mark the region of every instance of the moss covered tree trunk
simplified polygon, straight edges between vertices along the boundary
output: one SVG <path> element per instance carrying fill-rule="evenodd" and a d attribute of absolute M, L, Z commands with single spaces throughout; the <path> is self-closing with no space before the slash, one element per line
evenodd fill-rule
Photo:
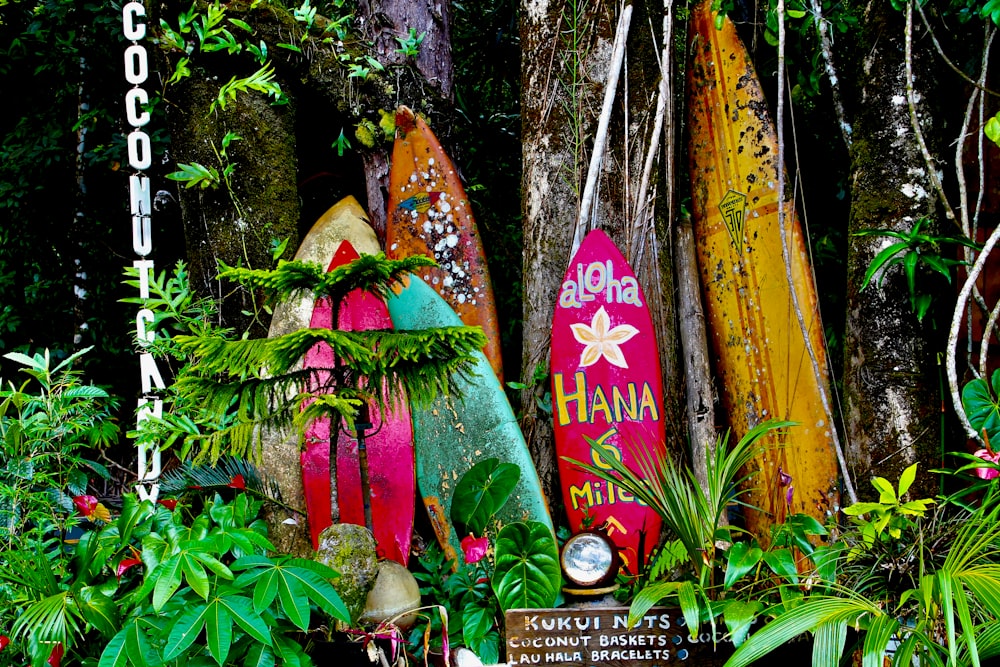
<path fill-rule="evenodd" d="M 602 102 L 610 71 L 615 29 L 619 18 L 616 6 L 608 4 L 526 0 L 521 3 L 520 26 L 522 53 L 522 201 L 524 245 L 523 349 L 522 376 L 529 387 L 522 393 L 523 426 L 542 482 L 558 520 L 561 498 L 557 477 L 551 417 L 538 403 L 546 404 L 552 319 L 559 289 L 570 260 L 576 224 Z M 667 403 L 664 412 L 669 431 L 680 423 L 673 294 L 669 268 L 669 234 L 664 233 L 671 189 L 664 185 L 662 150 L 652 182 L 660 187 L 645 207 L 637 205 L 639 185 L 654 123 L 660 71 L 655 59 L 660 49 L 660 35 L 650 35 L 651 22 L 659 31 L 664 6 L 657 3 L 635 3 L 628 40 L 627 67 L 619 80 L 590 228 L 601 228 L 612 237 L 634 268 L 652 310 L 664 369 Z"/>
<path fill-rule="evenodd" d="M 865 290 L 861 289 L 866 271 L 877 254 L 896 240 L 881 236 L 855 236 L 860 231 L 879 228 L 908 232 L 918 219 L 928 217 L 927 233 L 940 233 L 946 222 L 929 173 L 944 164 L 940 148 L 931 139 L 942 136 L 943 109 L 934 105 L 944 102 L 934 75 L 930 38 L 921 30 L 913 31 L 912 94 L 908 94 L 904 13 L 893 10 L 889 2 L 870 3 L 862 20 L 860 52 L 866 55 L 858 68 L 850 178 L 852 199 L 849 226 L 848 283 L 844 381 L 847 458 L 859 495 L 870 496 L 873 492 L 867 481 L 873 474 L 895 480 L 910 463 L 921 462 L 915 497 L 933 496 L 938 491 L 934 477 L 925 471 L 940 465 L 942 401 L 939 391 L 942 370 L 937 364 L 937 354 L 943 350 L 943 332 L 932 327 L 933 311 L 921 323 L 912 309 L 904 273 L 898 265 L 878 274 Z M 935 161 L 929 166 L 919 146 L 910 110 L 912 100 L 923 136 Z M 933 292 L 937 284 L 928 274 L 918 274 L 917 291 Z M 935 297 L 944 310 L 954 302 L 946 292 Z"/>
<path fill-rule="evenodd" d="M 158 67 L 166 80 L 183 57 L 190 57 L 191 76 L 165 88 L 172 163 L 199 164 L 222 172 L 231 165 L 229 181 L 210 188 L 176 188 L 193 286 L 202 296 L 212 296 L 222 304 L 218 323 L 257 336 L 266 335 L 269 319 L 261 297 L 216 280 L 217 261 L 264 269 L 272 264 L 271 239 L 288 239 L 287 259 L 318 217 L 345 195 L 354 195 L 370 213 L 384 235 L 384 181 L 388 171 L 388 139 L 376 132 L 367 146 L 354 130 L 362 122 L 376 128 L 383 111 L 393 111 L 401 99 L 427 114 L 449 110 L 452 85 L 447 7 L 443 5 L 390 0 L 361 3 L 352 24 L 369 40 L 370 51 L 337 38 L 337 16 L 296 17 L 286 6 L 265 1 L 258 3 L 236 1 L 225 4 L 226 19 L 237 19 L 254 29 L 249 43 L 268 45 L 268 62 L 287 102 L 282 104 L 256 90 L 243 90 L 217 104 L 222 85 L 229 81 L 250 76 L 262 66 L 246 48 L 234 53 L 202 50 L 193 31 L 185 33 L 189 51 L 163 49 Z M 285 504 L 303 511 L 270 510 L 270 538 L 280 551 L 305 555 L 312 552 L 305 517 L 297 435 L 288 433 L 264 435 L 262 470 L 278 484 Z M 154 25 L 161 17 L 176 30 L 191 3 L 165 0 L 154 7 Z M 424 35 L 417 57 L 395 53 L 411 28 Z M 209 3 L 195 3 L 196 17 L 207 16 Z M 366 76 L 351 76 L 353 64 L 370 70 Z M 341 133 L 354 150 L 336 149 Z M 233 24 L 225 23 L 241 41 L 247 36 Z M 223 142 L 228 132 L 240 136 L 224 149 Z M 380 60 L 384 69 L 372 68 L 368 56 Z"/>

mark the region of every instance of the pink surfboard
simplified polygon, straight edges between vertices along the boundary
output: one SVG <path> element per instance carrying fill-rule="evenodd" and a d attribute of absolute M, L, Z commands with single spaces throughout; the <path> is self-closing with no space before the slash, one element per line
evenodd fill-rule
<path fill-rule="evenodd" d="M 665 450 L 661 372 L 654 330 L 645 298 L 632 269 L 610 238 L 600 230 L 589 232 L 571 261 L 561 286 L 552 325 L 551 370 L 554 430 L 560 482 L 571 531 L 579 533 L 588 517 L 593 527 L 604 526 L 620 550 L 626 570 L 637 574 L 641 540 L 644 563 L 659 538 L 661 523 L 659 516 L 617 485 L 607 483 L 566 461 L 566 457 L 607 468 L 584 438 L 589 437 L 631 469 L 636 470 L 635 448 L 640 448 L 646 457 L 662 455 Z"/>
<path fill-rule="evenodd" d="M 389 410 L 383 415 L 374 403 L 369 407 L 373 433 L 365 437 L 373 533 L 376 539 L 379 556 L 407 565 L 413 528 L 415 500 L 415 480 L 412 427 L 409 410 L 405 401 L 393 400 L 384 386 L 382 390 Z M 332 436 L 336 443 L 337 497 L 341 523 L 365 525 L 364 504 L 358 446 L 354 430 L 342 422 L 338 433 L 331 433 L 331 419 L 318 419 L 307 428 L 301 462 L 306 505 L 313 544 L 317 546 L 319 533 L 332 523 L 329 445 Z M 339 307 L 337 328 L 346 331 L 393 328 L 385 302 L 378 295 L 356 289 L 347 295 Z M 304 365 L 308 368 L 331 368 L 335 362 L 332 350 L 325 342 L 313 347 L 306 355 Z M 333 328 L 333 306 L 328 298 L 316 300 L 310 324 L 311 328 Z M 345 240 L 339 246 L 327 270 L 346 264 L 359 257 L 351 242 Z M 320 372 L 315 380 L 321 386 L 329 375 Z"/>

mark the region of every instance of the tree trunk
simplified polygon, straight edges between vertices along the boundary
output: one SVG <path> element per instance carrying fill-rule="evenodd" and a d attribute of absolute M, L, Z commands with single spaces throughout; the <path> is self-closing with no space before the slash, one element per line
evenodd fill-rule
<path fill-rule="evenodd" d="M 864 276 L 875 255 L 896 239 L 878 236 L 855 236 L 860 231 L 879 228 L 908 232 L 919 218 L 928 217 L 927 233 L 940 233 L 940 204 L 929 174 L 941 164 L 938 146 L 929 145 L 936 164 L 928 165 L 919 148 L 907 99 L 914 99 L 923 137 L 941 136 L 941 109 L 930 106 L 943 97 L 937 90 L 928 37 L 920 30 L 914 30 L 913 95 L 908 97 L 905 57 L 905 13 L 893 10 L 889 2 L 870 3 L 862 22 L 860 52 L 866 54 L 858 73 L 850 177 L 852 198 L 849 226 L 848 281 L 844 374 L 846 453 L 860 495 L 872 497 L 871 485 L 860 482 L 875 474 L 895 481 L 909 464 L 921 462 L 913 497 L 932 497 L 938 489 L 929 469 L 940 466 L 942 403 L 936 353 L 943 349 L 942 332 L 932 329 L 933 312 L 920 323 L 910 304 L 905 276 L 899 265 L 877 274 L 867 288 L 861 289 Z M 933 281 L 928 275 L 917 275 L 917 290 L 926 292 Z"/>
<path fill-rule="evenodd" d="M 522 60 L 522 203 L 524 244 L 523 349 L 522 376 L 529 385 L 522 394 L 523 427 L 545 491 L 558 515 L 559 493 L 550 414 L 537 404 L 547 405 L 549 354 L 552 318 L 561 281 L 570 260 L 575 227 L 602 100 L 608 80 L 615 26 L 619 23 L 612 6 L 595 3 L 522 3 L 520 21 Z M 656 58 L 660 50 L 660 36 L 650 34 L 651 16 L 662 16 L 663 6 L 635 4 L 628 41 L 627 65 L 618 87 L 590 228 L 601 228 L 612 237 L 634 269 L 653 312 L 663 367 L 668 441 L 677 443 L 682 436 L 676 343 L 669 234 L 664 233 L 672 192 L 669 181 L 659 192 L 658 206 L 637 205 L 646 152 L 653 132 L 660 71 Z M 672 147 L 662 150 L 653 183 L 662 184 L 663 156 L 672 153 Z M 546 377 L 532 386 L 532 378 Z"/>

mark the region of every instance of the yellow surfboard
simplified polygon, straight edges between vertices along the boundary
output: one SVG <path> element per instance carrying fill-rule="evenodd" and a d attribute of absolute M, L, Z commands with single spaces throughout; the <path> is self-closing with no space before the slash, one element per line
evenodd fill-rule
<path fill-rule="evenodd" d="M 822 325 L 805 240 L 792 201 L 782 197 L 791 282 L 787 276 L 779 224 L 778 153 L 776 135 L 757 76 L 731 21 L 727 17 L 721 30 L 716 30 L 709 0 L 702 1 L 692 13 L 688 87 L 690 139 L 689 150 L 695 236 L 709 334 L 716 357 L 716 369 L 733 442 L 759 423 L 772 419 L 791 420 L 799 424 L 769 438 L 767 451 L 751 464 L 756 472 L 748 483 L 748 502 L 760 509 L 747 511 L 747 527 L 766 542 L 770 526 L 793 513 L 807 513 L 822 522 L 838 505 L 838 471 L 831 424 L 822 403 L 821 389 L 829 386 Z M 817 377 L 806 344 L 807 338 L 818 359 L 819 373 Z M 805 323 L 805 336 L 793 304 L 793 289 Z"/>

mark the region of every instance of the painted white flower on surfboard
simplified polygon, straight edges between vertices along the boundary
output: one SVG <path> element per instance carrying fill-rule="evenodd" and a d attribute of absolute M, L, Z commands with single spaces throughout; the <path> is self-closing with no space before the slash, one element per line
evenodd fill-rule
<path fill-rule="evenodd" d="M 640 332 L 637 328 L 628 324 L 621 324 L 612 328 L 610 324 L 610 319 L 602 305 L 594 315 L 591 324 L 575 323 L 570 325 L 575 339 L 585 346 L 581 354 L 580 366 L 585 367 L 593 365 L 603 357 L 612 365 L 622 368 L 628 368 L 628 364 L 620 346 Z"/>

